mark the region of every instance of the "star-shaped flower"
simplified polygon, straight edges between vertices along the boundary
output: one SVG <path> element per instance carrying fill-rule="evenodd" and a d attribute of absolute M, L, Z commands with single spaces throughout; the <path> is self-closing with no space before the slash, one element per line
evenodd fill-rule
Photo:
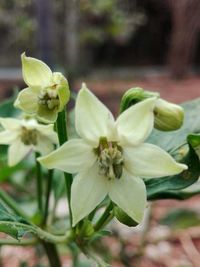
<path fill-rule="evenodd" d="M 36 120 L 32 119 L 28 120 L 22 120 L 11 118 L 0 118 L 0 124 L 3 126 L 4 130 L 0 132 L 0 144 L 9 145 L 8 152 L 8 165 L 13 166 L 20 162 L 26 155 L 33 150 L 38 152 L 42 155 L 49 154 L 54 148 L 54 144 L 57 144 L 58 140 L 56 132 L 53 131 L 53 124 L 49 125 L 44 125 L 38 124 Z"/>
<path fill-rule="evenodd" d="M 133 219 L 138 222 L 141 222 L 146 204 L 146 190 L 144 182 L 141 178 L 147 178 L 158 177 L 180 173 L 187 168 L 187 166 L 176 162 L 169 154 L 160 148 L 152 144 L 143 143 L 152 131 L 154 120 L 153 109 L 155 104 L 156 98 L 150 98 L 131 107 L 121 114 L 115 121 L 110 111 L 83 85 L 78 95 L 75 108 L 75 121 L 76 131 L 82 139 L 73 139 L 67 142 L 49 155 L 39 158 L 40 163 L 49 168 L 56 168 L 71 173 L 78 173 L 74 178 L 72 186 L 71 199 L 71 205 L 74 225 L 86 216 L 107 196 Z"/>
<path fill-rule="evenodd" d="M 57 113 L 63 110 L 66 103 L 68 102 L 70 94 L 67 79 L 59 72 L 52 72 L 50 68 L 43 62 L 37 59 L 30 57 L 26 57 L 26 55 L 22 53 L 22 71 L 24 80 L 28 87 L 23 90 L 19 93 L 14 105 L 22 110 L 27 113 L 31 114 L 35 114 L 39 120 L 45 123 L 51 123 L 56 121 L 57 117 Z"/>

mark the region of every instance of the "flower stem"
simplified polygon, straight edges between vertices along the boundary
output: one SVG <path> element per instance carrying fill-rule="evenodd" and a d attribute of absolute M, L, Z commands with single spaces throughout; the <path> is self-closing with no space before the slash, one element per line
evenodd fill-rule
<path fill-rule="evenodd" d="M 6 192 L 1 189 L 0 190 L 0 199 L 12 210 L 18 215 L 28 220 L 29 220 L 28 215 L 25 213 L 24 212 L 19 206 Z"/>
<path fill-rule="evenodd" d="M 40 154 L 36 152 L 35 154 L 36 168 L 37 184 L 37 195 L 38 205 L 38 209 L 41 215 L 43 214 L 43 209 L 42 196 L 43 188 L 42 183 L 42 179 L 41 166 L 39 162 L 38 163 L 37 159 L 40 155 Z"/>
<path fill-rule="evenodd" d="M 0 245 L 18 246 L 32 246 L 37 244 L 38 242 L 39 241 L 35 238 L 29 238 L 31 239 L 20 240 L 20 241 L 13 239 L 0 239 Z"/>
<path fill-rule="evenodd" d="M 49 210 L 49 201 L 51 190 L 53 178 L 53 170 L 49 170 L 48 175 L 47 185 L 46 198 L 44 213 L 43 224 L 44 225 L 46 224 Z"/>
<path fill-rule="evenodd" d="M 61 111 L 63 112 L 58 113 L 57 126 L 57 131 L 60 145 L 64 144 L 68 139 L 66 124 L 66 117 L 65 110 Z M 71 195 L 71 191 L 72 179 L 73 181 L 72 175 L 68 173 L 64 173 L 66 186 L 68 202 L 69 210 L 70 225 L 72 225 L 72 215 L 70 203 Z"/>
<path fill-rule="evenodd" d="M 57 250 L 57 246 L 56 248 L 55 244 L 47 243 L 49 242 L 42 241 L 42 244 L 45 251 L 47 255 L 49 261 L 50 267 L 62 267 L 61 261 L 59 257 L 58 251 Z"/>
<path fill-rule="evenodd" d="M 94 228 L 97 232 L 99 230 L 104 226 L 113 218 L 113 214 L 111 212 L 113 208 L 113 205 L 111 201 L 106 208 L 104 212 L 99 219 L 95 225 L 94 224 Z"/>

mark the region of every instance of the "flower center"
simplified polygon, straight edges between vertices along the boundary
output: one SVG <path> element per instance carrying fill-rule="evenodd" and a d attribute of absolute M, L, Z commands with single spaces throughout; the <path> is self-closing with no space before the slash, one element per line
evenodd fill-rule
<path fill-rule="evenodd" d="M 59 104 L 59 100 L 56 88 L 56 85 L 51 86 L 53 87 L 49 87 L 42 90 L 38 96 L 38 104 L 46 106 L 50 110 L 58 108 Z"/>
<path fill-rule="evenodd" d="M 27 129 L 27 128 L 23 126 L 21 132 L 21 140 L 24 144 L 25 145 L 37 145 L 37 130 L 35 129 Z"/>
<path fill-rule="evenodd" d="M 109 180 L 117 178 L 118 180 L 122 176 L 123 166 L 123 158 L 122 147 L 118 146 L 116 142 L 107 141 L 107 139 L 103 137 L 100 140 L 98 148 L 96 149 L 95 150 L 98 156 L 97 160 L 99 169 L 99 174 L 102 175 L 106 176 Z"/>

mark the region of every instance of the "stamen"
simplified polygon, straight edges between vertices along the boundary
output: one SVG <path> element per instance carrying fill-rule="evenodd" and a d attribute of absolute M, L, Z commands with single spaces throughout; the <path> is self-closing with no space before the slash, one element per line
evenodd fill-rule
<path fill-rule="evenodd" d="M 121 147 L 118 146 L 116 142 L 110 142 L 105 141 L 105 137 L 104 139 L 100 139 L 99 147 L 95 150 L 98 155 L 99 174 L 102 175 L 106 176 L 109 180 L 117 178 L 118 180 L 122 176 L 123 166 L 123 160 L 122 151 Z"/>
<path fill-rule="evenodd" d="M 35 129 L 27 129 L 27 128 L 23 126 L 21 132 L 21 140 L 24 144 L 25 145 L 37 145 L 37 130 Z"/>
<path fill-rule="evenodd" d="M 48 88 L 42 90 L 38 96 L 38 104 L 43 105 L 45 105 L 48 109 L 52 110 L 53 109 L 58 108 L 60 102 L 58 96 L 55 86 L 54 84 L 52 87 Z"/>

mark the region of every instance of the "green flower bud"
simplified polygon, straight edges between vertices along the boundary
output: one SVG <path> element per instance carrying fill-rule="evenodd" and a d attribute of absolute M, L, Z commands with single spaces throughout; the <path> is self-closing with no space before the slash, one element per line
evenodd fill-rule
<path fill-rule="evenodd" d="M 171 103 L 162 99 L 158 99 L 155 106 L 154 111 L 155 116 L 154 127 L 159 130 L 164 131 L 173 131 L 178 129 L 182 126 L 184 118 L 184 111 L 182 107 L 178 105 Z"/>
<path fill-rule="evenodd" d="M 148 99 L 146 98 L 155 97 L 159 98 L 159 93 L 155 92 L 146 91 L 139 87 L 134 87 L 136 88 L 132 88 L 127 91 L 126 91 L 121 100 L 120 109 L 120 113 L 121 113 L 127 109 L 131 106 L 136 104 L 141 101 Z"/>
<path fill-rule="evenodd" d="M 114 215 L 121 223 L 130 227 L 134 227 L 138 225 L 138 224 L 140 224 L 135 221 L 129 216 L 121 209 L 119 207 L 115 206 L 113 210 L 114 214 Z"/>

